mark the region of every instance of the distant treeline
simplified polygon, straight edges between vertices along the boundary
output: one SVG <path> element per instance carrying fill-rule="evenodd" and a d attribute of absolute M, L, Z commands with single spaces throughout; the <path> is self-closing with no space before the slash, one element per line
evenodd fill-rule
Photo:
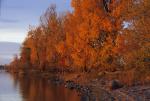
<path fill-rule="evenodd" d="M 0 65 L 0 70 L 4 70 L 5 68 L 5 66 L 4 65 Z"/>
<path fill-rule="evenodd" d="M 20 57 L 15 56 L 12 62 L 9 66 L 9 70 L 24 70 L 22 69 L 31 70 L 31 69 L 36 70 L 44 71 L 56 68 L 78 70 L 85 71 L 85 72 L 94 70 L 99 71 L 109 71 L 128 70 L 135 69 L 146 75 L 149 73 L 150 69 L 150 27 L 150 0 L 72 0 L 71 4 L 73 9 L 71 12 L 67 12 L 59 14 L 56 11 L 56 6 L 52 4 L 40 18 L 40 23 L 38 27 L 30 27 L 30 32 L 29 30 L 28 35 L 22 45 Z"/>

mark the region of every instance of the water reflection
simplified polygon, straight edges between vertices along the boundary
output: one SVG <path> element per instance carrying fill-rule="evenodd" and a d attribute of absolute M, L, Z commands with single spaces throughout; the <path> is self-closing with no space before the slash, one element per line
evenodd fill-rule
<path fill-rule="evenodd" d="M 80 97 L 78 95 L 75 91 L 73 91 L 66 89 L 62 86 L 56 86 L 52 84 L 46 79 L 39 78 L 35 77 L 25 77 L 11 76 L 8 74 L 4 73 L 0 73 L 0 101 L 80 101 Z"/>
<path fill-rule="evenodd" d="M 14 86 L 13 84 L 13 80 L 10 75 L 3 72 L 0 72 L 0 101 L 22 101 L 21 95 L 20 95 L 18 86 Z"/>

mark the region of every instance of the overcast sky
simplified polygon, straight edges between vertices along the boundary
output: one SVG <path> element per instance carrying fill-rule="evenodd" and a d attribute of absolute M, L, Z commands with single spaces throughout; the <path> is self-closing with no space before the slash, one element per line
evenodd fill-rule
<path fill-rule="evenodd" d="M 58 12 L 61 12 L 66 11 L 71 9 L 70 6 L 70 0 L 1 0 L 1 7 L 0 24 L 0 41 L 17 42 L 22 42 L 27 34 L 27 32 L 30 24 L 31 25 L 38 25 L 39 19 L 40 17 L 45 11 L 50 4 L 56 4 Z"/>

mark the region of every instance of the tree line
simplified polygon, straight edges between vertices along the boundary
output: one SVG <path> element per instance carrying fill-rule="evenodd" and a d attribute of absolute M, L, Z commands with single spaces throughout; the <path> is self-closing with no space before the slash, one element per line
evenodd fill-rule
<path fill-rule="evenodd" d="M 124 70 L 137 69 L 141 71 L 150 71 L 150 34 L 150 28 L 149 30 L 150 22 L 150 0 L 72 0 L 71 5 L 73 9 L 72 11 L 59 14 L 57 13 L 55 5 L 51 5 L 46 11 L 40 18 L 40 22 L 39 26 L 35 27 L 31 27 L 25 40 L 22 45 L 21 50 L 20 56 L 15 56 L 9 67 L 11 69 L 17 70 L 22 69 L 37 70 L 44 71 L 57 68 L 75 70 L 85 71 L 86 72 L 94 70 L 103 71 L 111 71 Z"/>

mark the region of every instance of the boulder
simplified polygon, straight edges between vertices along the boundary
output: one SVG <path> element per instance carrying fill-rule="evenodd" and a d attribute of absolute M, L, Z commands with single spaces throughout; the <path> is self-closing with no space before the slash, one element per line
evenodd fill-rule
<path fill-rule="evenodd" d="M 113 90 L 115 90 L 123 87 L 123 84 L 121 83 L 117 80 L 112 80 L 114 81 L 111 81 L 110 85 L 110 89 Z"/>

